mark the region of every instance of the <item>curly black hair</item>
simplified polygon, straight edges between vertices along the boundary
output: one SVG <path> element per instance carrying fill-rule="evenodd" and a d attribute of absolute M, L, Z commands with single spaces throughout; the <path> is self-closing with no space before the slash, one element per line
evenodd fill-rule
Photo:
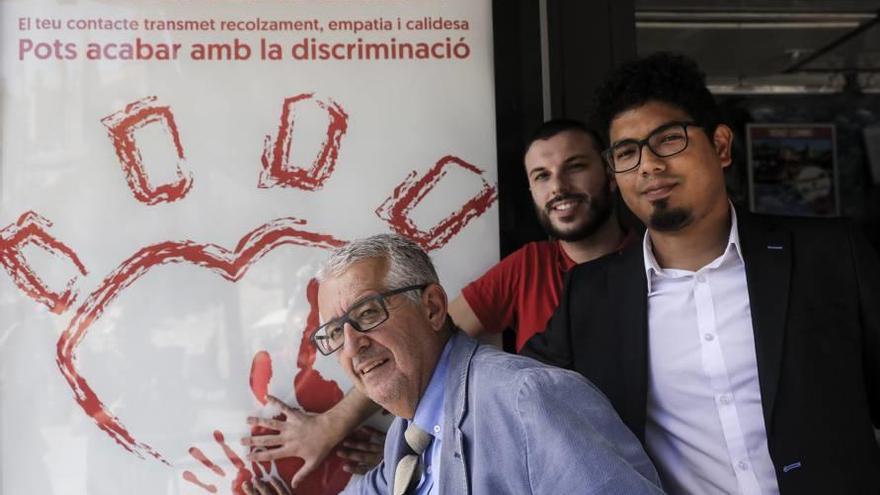
<path fill-rule="evenodd" d="M 562 132 L 569 131 L 574 131 L 581 132 L 589 136 L 592 140 L 597 152 L 600 152 L 605 149 L 606 143 L 601 133 L 581 122 L 573 119 L 560 118 L 547 121 L 538 126 L 533 132 L 526 143 L 526 151 L 536 141 L 549 139 Z"/>
<path fill-rule="evenodd" d="M 669 104 L 684 111 L 711 136 L 720 121 L 720 111 L 712 95 L 705 84 L 705 75 L 693 60 L 683 55 L 665 52 L 660 52 L 623 64 L 612 71 L 596 91 L 594 105 L 597 125 L 607 137 L 612 120 L 621 113 L 651 101 Z"/>

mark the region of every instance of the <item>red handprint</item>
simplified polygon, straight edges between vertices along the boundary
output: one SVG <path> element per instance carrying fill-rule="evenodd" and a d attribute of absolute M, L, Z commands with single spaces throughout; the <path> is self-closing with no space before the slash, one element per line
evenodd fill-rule
<path fill-rule="evenodd" d="M 248 470 L 245 463 L 226 442 L 223 434 L 219 431 L 214 431 L 213 435 L 214 439 L 224 453 L 226 457 L 236 469 L 235 476 L 231 482 L 230 489 L 234 495 L 243 495 L 242 484 L 251 481 L 254 477 L 254 473 L 262 468 L 255 463 L 252 463 L 252 470 Z M 197 447 L 190 447 L 189 454 L 207 468 L 218 476 L 224 478 L 227 476 L 225 471 L 219 466 L 212 461 Z M 200 480 L 193 472 L 187 470 L 182 473 L 182 478 L 186 481 L 191 483 L 210 493 L 217 493 L 218 489 L 216 485 L 207 483 Z"/>
<path fill-rule="evenodd" d="M 0 262 L 17 286 L 31 298 L 48 307 L 51 312 L 58 314 L 62 313 L 76 300 L 76 292 L 74 288 L 78 275 L 68 280 L 64 290 L 54 291 L 48 287 L 42 279 L 31 269 L 21 251 L 24 246 L 32 243 L 56 257 L 64 257 L 77 268 L 80 274 L 87 275 L 87 271 L 73 250 L 49 234 L 47 230 L 52 226 L 52 222 L 32 211 L 28 211 L 21 215 L 17 222 L 0 230 Z"/>
<path fill-rule="evenodd" d="M 325 379 L 313 367 L 316 357 L 316 350 L 308 339 L 318 324 L 317 294 L 318 284 L 313 278 L 307 286 L 307 297 L 310 307 L 306 328 L 302 334 L 297 363 L 300 370 L 295 377 L 294 386 L 297 399 L 304 411 L 318 413 L 326 411 L 342 398 L 343 393 L 336 383 Z M 215 440 L 222 446 L 227 458 L 237 467 L 238 473 L 231 485 L 232 492 L 238 494 L 242 483 L 250 480 L 251 473 L 261 471 L 289 482 L 305 463 L 301 458 L 289 457 L 269 462 L 253 463 L 250 472 L 244 466 L 244 462 L 225 444 L 219 432 L 215 432 Z M 343 470 L 345 460 L 331 454 L 297 486 L 297 491 L 310 494 L 335 494 L 342 490 L 348 482 L 351 475 Z M 249 385 L 256 400 L 263 405 L 267 405 L 267 395 L 273 371 L 271 356 L 266 350 L 256 352 L 252 361 Z M 191 447 L 189 454 L 220 477 L 226 477 L 226 473 L 197 448 Z M 184 471 L 183 479 L 211 493 L 217 493 L 217 487 L 202 481 L 190 471 Z M 276 433 L 268 428 L 254 426 L 251 434 L 257 436 Z M 283 411 L 272 419 L 283 421 L 287 418 Z"/>
<path fill-rule="evenodd" d="M 122 110 L 103 118 L 101 122 L 106 126 L 125 174 L 128 185 L 137 200 L 149 205 L 153 205 L 163 202 L 172 202 L 183 198 L 192 186 L 192 176 L 182 170 L 181 166 L 186 160 L 173 114 L 168 106 L 159 106 L 152 104 L 157 100 L 154 95 L 130 103 Z M 134 136 L 135 130 L 154 123 L 162 125 L 174 144 L 178 159 L 175 165 L 177 178 L 176 182 L 154 186 L 150 184 L 149 178 L 143 164 L 142 157 Z"/>
<path fill-rule="evenodd" d="M 84 377 L 79 374 L 76 364 L 76 351 L 91 325 L 100 318 L 106 308 L 121 292 L 154 267 L 174 263 L 186 263 L 206 268 L 233 282 L 239 280 L 252 264 L 277 247 L 289 244 L 330 249 L 344 244 L 331 236 L 305 231 L 299 228 L 304 222 L 296 219 L 282 218 L 266 224 L 245 235 L 232 252 L 214 244 L 199 244 L 188 241 L 159 243 L 140 250 L 114 270 L 77 310 L 74 316 L 58 340 L 56 360 L 61 371 L 74 393 L 75 399 L 87 414 L 94 419 L 98 426 L 125 449 L 141 457 L 145 453 L 167 463 L 162 456 L 148 445 L 138 441 L 124 427 L 120 420 L 109 411 Z"/>
<path fill-rule="evenodd" d="M 336 383 L 325 379 L 314 367 L 316 359 L 317 350 L 310 340 L 310 335 L 320 326 L 320 317 L 317 304 L 318 284 L 317 280 L 311 279 L 307 287 L 307 297 L 310 307 L 306 328 L 303 332 L 297 362 L 299 370 L 294 380 L 294 388 L 298 402 L 304 410 L 317 413 L 323 413 L 342 399 L 343 393 Z"/>
<path fill-rule="evenodd" d="M 343 392 L 334 381 L 325 379 L 318 370 L 314 369 L 316 358 L 316 349 L 308 339 L 319 324 L 317 301 L 318 282 L 312 278 L 307 287 L 307 297 L 310 308 L 305 329 L 302 334 L 297 361 L 298 372 L 294 379 L 294 389 L 297 401 L 302 409 L 308 413 L 324 413 L 343 398 Z M 337 494 L 348 482 L 351 474 L 344 470 L 345 460 L 335 455 L 331 455 L 326 458 L 297 483 L 297 492 L 312 494 Z M 271 357 L 264 351 L 260 351 L 254 357 L 251 368 L 250 385 L 256 399 L 262 404 L 266 404 L 266 392 L 272 373 Z M 274 460 L 274 467 L 281 479 L 289 482 L 305 464 L 303 459 L 298 457 L 286 457 Z M 288 421 L 302 415 L 302 412 L 276 402 L 282 408 L 282 412 L 272 418 L 278 422 Z M 278 431 L 254 425 L 252 436 L 258 436 L 278 433 Z M 264 470 L 273 467 L 266 464 Z"/>
<path fill-rule="evenodd" d="M 442 158 L 420 179 L 415 178 L 417 173 L 414 171 L 402 182 L 376 211 L 377 215 L 388 222 L 393 230 L 412 239 L 429 251 L 442 247 L 470 221 L 484 213 L 496 199 L 496 189 L 483 178 L 483 171 L 457 157 L 449 155 Z M 446 174 L 446 168 L 450 165 L 455 165 L 476 175 L 482 183 L 480 191 L 459 209 L 455 211 L 426 231 L 419 229 L 409 217 L 410 213 Z"/>
<path fill-rule="evenodd" d="M 284 103 L 277 135 L 273 144 L 270 136 L 266 135 L 262 157 L 262 170 L 258 184 L 259 188 L 279 187 L 293 187 L 311 191 L 320 189 L 333 172 L 338 154 L 340 142 L 346 131 L 348 116 L 340 105 L 330 100 L 326 103 L 316 99 L 315 104 L 327 111 L 329 119 L 325 139 L 321 145 L 321 150 L 309 167 L 299 167 L 291 162 L 291 153 L 293 142 L 293 133 L 295 125 L 295 106 L 314 97 L 312 93 L 306 93 L 287 98 Z"/>

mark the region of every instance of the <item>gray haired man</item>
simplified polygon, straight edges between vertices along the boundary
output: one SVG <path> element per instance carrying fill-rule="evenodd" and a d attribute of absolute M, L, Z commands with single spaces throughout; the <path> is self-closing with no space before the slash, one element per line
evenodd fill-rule
<path fill-rule="evenodd" d="M 384 461 L 345 492 L 361 494 L 520 494 L 579 493 L 634 494 L 661 493 L 657 473 L 634 435 L 623 424 L 605 397 L 580 375 L 503 352 L 492 346 L 482 346 L 459 331 L 447 315 L 447 296 L 427 255 L 413 242 L 396 235 L 380 235 L 354 241 L 333 253 L 319 275 L 318 305 L 322 323 L 311 339 L 325 356 L 339 350 L 338 360 L 359 390 L 397 417 L 387 434 Z M 258 484 L 261 493 L 272 493 L 269 485 Z"/>

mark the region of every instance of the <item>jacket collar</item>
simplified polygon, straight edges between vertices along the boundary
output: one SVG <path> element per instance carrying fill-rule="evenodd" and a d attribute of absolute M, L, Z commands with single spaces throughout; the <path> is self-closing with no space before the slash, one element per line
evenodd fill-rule
<path fill-rule="evenodd" d="M 641 244 L 633 243 L 619 255 L 619 262 L 610 264 L 607 276 L 608 294 L 614 294 L 617 310 L 613 310 L 614 327 L 621 342 L 616 348 L 627 350 L 613 359 L 621 360 L 618 368 L 622 374 L 622 382 L 627 389 L 620 396 L 623 402 L 615 405 L 621 418 L 644 444 L 647 400 L 648 347 L 647 284 L 644 260 Z"/>
<path fill-rule="evenodd" d="M 792 239 L 791 232 L 769 219 L 740 211 L 739 230 L 743 248 L 749 297 L 755 340 L 759 381 L 766 428 L 769 436 L 771 430 L 774 405 L 778 389 L 785 337 L 792 262 Z"/>
<path fill-rule="evenodd" d="M 450 350 L 443 407 L 444 411 L 442 439 L 443 444 L 442 465 L 439 475 L 439 481 L 444 493 L 469 493 L 469 484 L 467 472 L 468 460 L 466 456 L 464 437 L 461 427 L 468 410 L 468 378 L 472 359 L 478 348 L 479 344 L 461 332 L 457 332 L 450 339 Z"/>

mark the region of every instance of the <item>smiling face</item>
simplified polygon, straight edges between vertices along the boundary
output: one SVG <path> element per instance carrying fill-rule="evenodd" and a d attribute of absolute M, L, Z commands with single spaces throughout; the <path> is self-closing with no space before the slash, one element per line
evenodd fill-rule
<path fill-rule="evenodd" d="M 577 241 L 593 235 L 611 217 L 612 209 L 611 191 L 616 187 L 606 173 L 603 161 L 592 138 L 583 132 L 575 130 L 565 130 L 547 139 L 540 139 L 533 142 L 527 151 L 524 160 L 531 192 L 538 218 L 545 230 L 552 236 L 564 241 Z"/>
<path fill-rule="evenodd" d="M 635 169 L 617 175 L 616 179 L 624 200 L 633 213 L 652 230 L 666 232 L 680 231 L 707 218 L 722 218 L 727 214 L 728 202 L 723 171 L 731 162 L 732 133 L 726 125 L 719 125 L 710 137 L 702 127 L 687 126 L 688 145 L 686 149 L 675 155 L 663 158 L 658 157 L 645 146 L 641 152 L 641 162 Z M 621 112 L 611 121 L 610 134 L 612 146 L 626 139 L 643 140 L 658 128 L 673 122 L 694 122 L 684 111 L 674 106 L 656 101 L 649 101 L 643 105 Z"/>
<path fill-rule="evenodd" d="M 357 388 L 375 402 L 398 417 L 412 418 L 419 399 L 427 386 L 449 334 L 443 331 L 446 318 L 446 297 L 440 285 L 432 284 L 422 291 L 419 304 L 401 294 L 390 296 L 385 299 L 389 316 L 387 320 L 367 333 L 356 332 L 348 323 L 344 327 L 344 344 L 338 353 L 338 360 Z M 340 275 L 327 278 L 320 285 L 318 295 L 319 311 L 322 323 L 339 317 L 355 304 L 366 298 L 397 287 L 385 287 L 384 282 L 388 262 L 379 258 L 372 258 L 354 263 Z"/>

